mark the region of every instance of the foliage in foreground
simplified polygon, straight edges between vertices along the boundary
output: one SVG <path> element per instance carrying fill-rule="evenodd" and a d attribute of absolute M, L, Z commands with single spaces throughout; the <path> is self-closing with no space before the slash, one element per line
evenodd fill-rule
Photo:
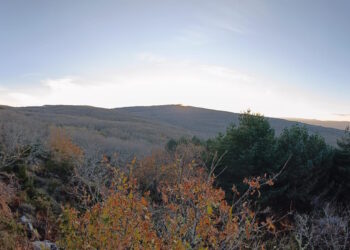
<path fill-rule="evenodd" d="M 286 225 L 282 226 L 273 216 L 266 211 L 253 211 L 250 199 L 258 193 L 261 186 L 273 184 L 272 179 L 262 178 L 254 178 L 246 181 L 248 188 L 247 193 L 242 195 L 234 204 L 230 205 L 226 202 L 224 190 L 214 187 L 214 178 L 207 173 L 204 168 L 194 167 L 193 163 L 186 166 L 187 170 L 185 175 L 177 165 L 172 164 L 175 172 L 183 175 L 174 182 L 160 181 L 158 191 L 162 197 L 160 202 L 152 202 L 147 192 L 142 195 L 138 190 L 137 183 L 131 174 L 127 176 L 120 172 L 115 176 L 115 187 L 110 196 L 103 202 L 97 204 L 82 214 L 72 208 L 65 208 L 62 218 L 61 230 L 62 234 L 61 245 L 67 249 L 123 249 L 127 248 L 136 249 L 203 249 L 207 248 L 214 249 L 260 249 L 272 244 L 273 240 Z"/>
<path fill-rule="evenodd" d="M 350 172 L 349 131 L 344 136 L 337 149 L 330 148 L 319 136 L 310 134 L 304 128 L 296 126 L 285 130 L 279 137 L 275 137 L 265 118 L 247 113 L 242 115 L 240 125 L 228 129 L 227 133 L 205 144 L 197 139 L 183 139 L 169 143 L 165 151 L 160 150 L 137 162 L 133 160 L 132 167 L 122 168 L 115 164 L 114 156 L 88 154 L 71 140 L 66 132 L 58 128 L 52 128 L 48 145 L 18 143 L 8 146 L 14 140 L 0 140 L 0 244 L 6 249 L 26 249 L 30 241 L 47 239 L 59 242 L 64 249 L 271 249 L 349 249 L 349 210 L 335 205 L 324 205 L 325 201 L 348 202 Z M 24 214 L 32 219 L 36 232 L 29 232 L 18 220 Z M 8 175 L 16 182 L 15 193 Z M 286 212 L 285 207 L 296 209 L 292 213 Z M 55 219 L 61 215 L 58 223 Z M 288 206 L 292 200 L 293 206 Z"/>
<path fill-rule="evenodd" d="M 61 232 L 63 236 L 61 240 L 61 244 L 64 249 L 147 249 L 158 248 L 160 242 L 152 226 L 151 215 L 148 209 L 148 202 L 144 197 L 140 197 L 136 191 L 135 186 L 135 180 L 130 180 L 121 174 L 115 193 L 114 191 L 105 202 L 101 204 L 97 204 L 80 216 L 77 210 L 73 208 L 66 208 L 63 213 L 62 217 Z"/>

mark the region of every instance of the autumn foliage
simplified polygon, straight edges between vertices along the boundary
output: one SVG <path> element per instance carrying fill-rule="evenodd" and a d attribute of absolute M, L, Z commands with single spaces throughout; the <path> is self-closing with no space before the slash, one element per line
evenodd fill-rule
<path fill-rule="evenodd" d="M 325 202 L 327 197 L 347 201 L 349 186 L 349 131 L 339 143 L 339 148 L 333 151 L 317 136 L 309 136 L 306 130 L 296 127 L 284 131 L 278 139 L 274 138 L 264 119 L 246 115 L 242 128 L 231 128 L 226 135 L 205 144 L 197 140 L 182 139 L 174 140 L 163 150 L 158 150 L 143 158 L 132 160 L 130 164 L 119 164 L 118 154 L 99 152 L 92 153 L 71 138 L 68 131 L 55 127 L 50 128 L 48 143 L 41 146 L 36 144 L 25 146 L 21 153 L 7 156 L 2 151 L 0 165 L 8 172 L 0 171 L 0 249 L 26 249 L 38 240 L 55 242 L 62 249 L 256 249 L 348 249 L 350 236 L 350 210 L 338 203 L 330 204 Z M 294 209 L 300 207 L 301 202 L 293 203 L 305 197 L 314 204 L 314 211 L 310 213 Z M 264 163 L 274 153 L 264 154 L 271 148 L 278 156 L 278 161 L 269 167 Z M 265 136 L 256 133 L 255 127 L 261 123 Z M 21 221 L 22 215 L 26 218 L 25 222 Z M 306 191 L 301 193 L 296 190 Z"/>
<path fill-rule="evenodd" d="M 12 212 L 10 207 L 17 205 L 20 201 L 18 194 L 18 184 L 14 176 L 4 173 L 0 173 L 0 249 L 18 249 L 20 250 L 25 249 L 29 249 L 29 241 L 26 237 L 24 227 L 16 223 L 16 216 Z"/>
<path fill-rule="evenodd" d="M 248 195 L 232 205 L 228 204 L 225 199 L 225 191 L 214 186 L 214 177 L 208 175 L 207 171 L 193 163 L 189 163 L 185 166 L 172 163 L 164 169 L 174 168 L 171 174 L 178 173 L 174 181 L 160 181 L 157 189 L 162 201 L 154 202 L 146 191 L 142 194 L 131 169 L 128 175 L 120 171 L 115 176 L 113 188 L 110 192 L 110 196 L 103 202 L 95 205 L 83 214 L 72 208 L 66 208 L 61 219 L 61 228 L 62 236 L 61 245 L 66 249 L 209 249 L 247 249 L 264 246 L 263 239 L 267 235 L 272 238 L 276 232 L 275 221 L 269 216 L 259 216 L 258 212 L 253 211 L 248 200 L 260 186 L 252 181 L 246 183 L 250 186 Z M 185 167 L 188 171 L 179 171 L 180 167 Z M 264 182 L 268 181 L 263 178 L 254 180 Z"/>
<path fill-rule="evenodd" d="M 78 211 L 72 208 L 65 209 L 62 218 L 61 230 L 63 237 L 61 244 L 65 249 L 146 249 L 159 248 L 160 242 L 153 228 L 147 200 L 136 192 L 136 180 L 128 178 L 122 174 L 118 178 L 118 183 L 115 190 L 106 201 L 101 204 L 97 204 L 87 211 L 83 215 L 79 215 Z"/>
<path fill-rule="evenodd" d="M 54 159 L 57 161 L 64 162 L 81 162 L 83 158 L 83 152 L 80 147 L 79 147 L 73 143 L 71 139 L 65 130 L 61 128 L 55 127 L 50 127 L 49 147 Z"/>

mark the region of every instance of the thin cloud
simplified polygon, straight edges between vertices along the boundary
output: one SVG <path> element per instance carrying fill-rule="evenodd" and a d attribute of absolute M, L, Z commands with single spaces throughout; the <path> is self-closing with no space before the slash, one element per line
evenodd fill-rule
<path fill-rule="evenodd" d="M 334 115 L 342 117 L 350 117 L 350 113 L 347 113 L 343 114 L 334 114 Z"/>
<path fill-rule="evenodd" d="M 205 29 L 213 31 L 221 30 L 230 33 L 240 35 L 249 34 L 254 33 L 251 26 L 249 21 L 250 17 L 254 17 L 261 14 L 262 8 L 256 8 L 256 5 L 261 6 L 261 3 L 257 2 L 252 3 L 244 2 L 229 1 L 225 1 L 221 3 L 213 2 L 207 2 L 203 3 L 201 9 L 197 13 L 197 17 L 201 26 Z"/>
<path fill-rule="evenodd" d="M 214 30 L 220 29 L 221 30 L 236 34 L 245 34 L 252 33 L 251 31 L 240 22 L 224 19 L 221 16 L 221 18 L 209 20 L 207 21 L 210 27 Z"/>
<path fill-rule="evenodd" d="M 153 53 L 147 52 L 143 52 L 138 54 L 137 54 L 136 58 L 140 61 L 152 63 L 163 63 L 167 60 L 164 57 L 157 55 Z"/>
<path fill-rule="evenodd" d="M 161 60 L 163 63 L 153 63 L 161 61 L 157 58 L 163 58 L 151 53 L 144 53 L 141 57 L 144 63 L 128 68 L 123 68 L 107 73 L 102 73 L 98 75 L 80 76 L 44 79 L 35 87 L 6 89 L 0 93 L 1 104 L 20 106 L 55 104 L 62 104 L 89 105 L 110 108 L 125 106 L 166 104 L 173 103 L 203 107 L 208 107 L 230 111 L 238 111 L 245 110 L 249 107 L 255 111 L 263 113 L 269 116 L 283 116 L 309 118 L 316 117 L 325 118 L 330 109 L 341 110 L 341 108 L 327 106 L 326 110 L 322 105 L 325 100 L 319 100 L 299 89 L 292 89 L 286 86 L 282 91 L 269 81 L 242 72 L 237 69 L 211 64 L 203 64 L 187 61 Z"/>
<path fill-rule="evenodd" d="M 210 73 L 216 75 L 216 76 L 230 79 L 235 80 L 246 82 L 253 82 L 254 78 L 253 76 L 240 72 L 237 70 L 236 70 L 226 67 L 214 65 L 205 65 L 201 66 L 203 70 L 205 70 Z"/>
<path fill-rule="evenodd" d="M 209 40 L 208 36 L 204 30 L 198 27 L 190 27 L 180 31 L 180 35 L 179 33 L 175 38 L 175 39 L 177 42 L 186 43 L 192 45 L 202 45 L 208 42 Z"/>
<path fill-rule="evenodd" d="M 19 77 L 23 78 L 30 78 L 43 76 L 43 74 L 41 73 L 36 73 L 32 72 L 34 73 L 29 73 L 23 74 Z"/>
<path fill-rule="evenodd" d="M 74 77 L 70 76 L 59 78 L 51 78 L 42 80 L 36 88 L 22 88 L 4 89 L 0 97 L 1 100 L 7 100 L 4 104 L 7 104 L 19 106 L 53 104 L 73 104 L 82 105 L 87 104 L 102 107 L 113 107 L 135 105 L 139 105 L 173 103 L 181 103 L 200 106 L 206 106 L 205 101 L 207 96 L 213 95 L 212 100 L 217 99 L 221 92 L 221 89 L 232 88 L 243 89 L 248 87 L 246 84 L 250 77 L 236 70 L 216 65 L 207 65 L 186 61 L 174 61 L 166 60 L 162 57 L 151 53 L 142 53 L 138 56 L 143 62 L 143 64 L 130 68 L 119 69 L 114 72 L 108 72 L 109 76 L 103 73 L 101 75 Z M 10 97 L 11 103 L 7 102 Z"/>

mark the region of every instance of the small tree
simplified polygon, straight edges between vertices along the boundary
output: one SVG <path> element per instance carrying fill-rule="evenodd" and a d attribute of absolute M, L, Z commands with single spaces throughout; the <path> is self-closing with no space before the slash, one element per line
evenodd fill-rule
<path fill-rule="evenodd" d="M 286 128 L 279 137 L 277 141 L 277 147 L 276 154 L 278 163 L 281 164 L 286 161 L 287 157 L 293 155 L 286 169 L 275 184 L 274 189 L 266 192 L 264 197 L 268 204 L 277 209 L 282 209 L 287 210 L 291 207 L 303 210 L 311 208 L 311 203 L 314 197 L 322 193 L 325 189 L 325 185 L 328 180 L 328 173 L 332 166 L 333 149 L 325 143 L 324 138 L 314 134 L 309 134 L 306 127 L 295 125 L 290 128 Z"/>
<path fill-rule="evenodd" d="M 230 191 L 233 184 L 237 185 L 239 191 L 243 191 L 245 187 L 242 183 L 243 179 L 248 176 L 259 175 L 266 173 L 270 173 L 274 172 L 276 164 L 274 160 L 276 142 L 274 135 L 274 131 L 270 126 L 268 120 L 260 114 L 255 114 L 248 111 L 240 115 L 238 126 L 232 125 L 227 129 L 226 134 L 221 134 L 214 140 L 208 142 L 209 153 L 213 156 L 214 155 L 223 156 L 216 169 L 217 180 L 219 184 L 227 193 Z M 209 156 L 209 163 L 214 159 Z"/>
<path fill-rule="evenodd" d="M 49 143 L 49 147 L 50 157 L 47 163 L 48 170 L 53 172 L 63 177 L 67 181 L 69 176 L 72 174 L 74 167 L 82 163 L 84 156 L 82 149 L 73 143 L 70 137 L 69 137 L 64 129 L 56 127 L 51 127 L 50 130 Z"/>

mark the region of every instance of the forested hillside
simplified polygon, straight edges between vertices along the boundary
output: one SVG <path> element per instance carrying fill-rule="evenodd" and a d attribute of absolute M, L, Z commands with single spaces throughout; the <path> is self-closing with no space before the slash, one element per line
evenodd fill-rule
<path fill-rule="evenodd" d="M 237 123 L 229 125 L 225 131 L 205 140 L 194 136 L 169 138 L 164 145 L 144 156 L 120 160 L 121 152 L 106 150 L 96 141 L 82 141 L 84 136 L 89 136 L 90 129 L 104 133 L 117 125 L 124 125 L 120 131 L 129 131 L 143 121 L 147 128 L 153 128 L 149 122 L 135 115 L 130 118 L 125 110 L 110 111 L 83 107 L 73 107 L 68 113 L 65 107 L 56 106 L 41 108 L 3 109 L 1 124 L 0 137 L 0 246 L 4 249 L 131 249 L 348 249 L 350 245 L 350 201 L 348 195 L 350 191 L 350 133 L 348 129 L 342 132 L 336 147 L 329 145 L 322 136 L 309 132 L 306 126 L 294 125 L 277 134 L 269 119 L 249 111 L 238 115 Z M 174 124 L 174 136 L 183 131 Z M 79 139 L 74 132 L 86 129 Z M 168 117 L 163 119 L 163 128 L 170 122 Z M 142 127 L 136 132 L 141 134 L 146 129 Z M 189 117 L 182 126 L 189 126 Z M 92 122 L 83 127 L 82 122 Z M 95 128 L 102 125 L 100 131 Z M 152 134 L 155 138 L 160 134 Z"/>
<path fill-rule="evenodd" d="M 2 106 L 0 110 L 0 125 L 7 127 L 16 127 L 17 133 L 22 133 L 22 139 L 34 141 L 47 139 L 49 127 L 53 125 L 63 127 L 72 138 L 75 143 L 92 152 L 101 151 L 111 153 L 118 152 L 122 160 L 131 160 L 134 155 L 144 156 L 150 153 L 152 149 L 163 148 L 166 142 L 171 138 L 191 137 L 195 136 L 204 140 L 214 137 L 220 132 L 224 132 L 231 123 L 238 123 L 239 114 L 178 105 L 166 105 L 164 106 L 136 107 L 112 109 L 107 109 L 84 106 L 51 106 L 16 108 Z M 318 134 L 324 137 L 327 143 L 335 146 L 337 139 L 342 136 L 343 131 L 335 129 L 309 125 L 305 125 L 309 132 Z M 276 134 L 280 134 L 285 127 L 290 127 L 296 123 L 280 119 L 269 118 L 270 123 Z"/>
<path fill-rule="evenodd" d="M 188 130 L 191 134 L 206 139 L 214 136 L 219 132 L 225 132 L 226 129 L 231 123 L 238 124 L 239 114 L 235 113 L 193 107 L 189 106 L 175 105 L 166 105 L 164 106 L 132 107 L 116 109 L 116 110 L 125 111 L 130 114 L 149 120 L 156 121 L 171 125 Z M 320 122 L 320 126 L 316 126 L 315 124 L 308 122 L 312 120 L 305 120 L 305 122 L 299 122 L 303 120 L 296 119 L 292 121 L 283 119 L 272 118 L 268 118 L 271 127 L 275 130 L 276 134 L 280 134 L 286 127 L 290 127 L 296 124 L 304 125 L 312 133 L 319 134 L 324 137 L 327 142 L 332 145 L 336 145 L 337 139 L 342 136 L 342 134 L 346 126 L 344 126 L 345 122 L 338 126 L 340 128 L 335 130 L 331 123 L 328 127 L 325 123 Z"/>

